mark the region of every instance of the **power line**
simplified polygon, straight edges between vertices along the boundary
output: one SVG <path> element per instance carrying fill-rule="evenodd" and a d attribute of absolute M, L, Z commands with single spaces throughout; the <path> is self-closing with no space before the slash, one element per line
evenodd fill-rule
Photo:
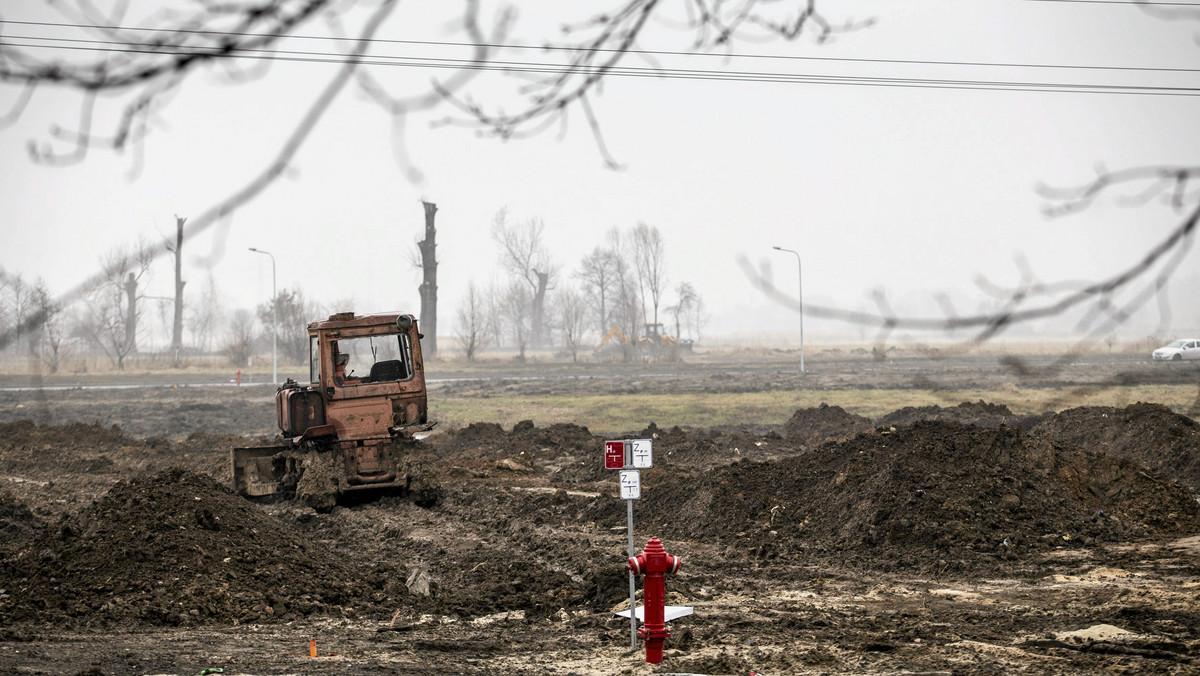
<path fill-rule="evenodd" d="M 789 61 L 801 61 L 887 64 L 1051 69 L 1128 71 L 1139 72 L 1200 72 L 1197 68 L 1130 66 L 1105 66 L 1081 64 L 1061 64 L 941 60 L 923 60 L 876 58 L 829 57 L 793 55 L 719 53 L 638 49 L 588 48 L 587 51 L 602 53 L 622 53 L 652 56 L 679 56 L 709 58 L 738 58 Z M 171 33 L 233 37 L 259 37 L 276 39 L 291 38 L 296 39 L 358 42 L 358 38 L 185 29 L 166 29 L 52 22 L 14 21 L 0 19 L 0 24 L 31 25 L 39 26 L 120 31 Z M 548 52 L 576 52 L 581 50 L 575 47 L 547 45 L 538 46 L 515 43 L 484 43 L 373 38 L 361 41 L 368 43 L 477 48 L 525 50 Z M 24 39 L 87 41 L 67 38 L 35 38 L 20 36 Z M 1051 2 L 1082 2 L 1086 0 L 1024 0 Z M 1105 0 L 1104 4 L 1133 4 L 1122 0 Z M 142 45 L 142 43 L 130 42 L 113 44 Z"/>
<path fill-rule="evenodd" d="M 1190 7 L 1200 8 L 1200 3 L 1186 2 L 1177 2 L 1157 0 L 1156 1 L 1128 0 L 1022 0 L 1028 2 L 1043 2 L 1073 4 L 1091 4 L 1139 6 L 1167 6 Z"/>
<path fill-rule="evenodd" d="M 442 69 L 454 69 L 551 75 L 604 73 L 611 76 L 706 81 L 754 82 L 784 84 L 835 84 L 855 86 L 887 86 L 892 87 L 1006 91 L 1143 95 L 1200 96 L 1200 88 L 1134 85 L 988 80 L 963 80 L 874 76 L 825 75 L 756 71 L 718 71 L 694 69 L 672 69 L 618 66 L 609 67 L 506 61 L 480 61 L 465 59 L 428 59 L 421 57 L 398 56 L 394 57 L 376 56 L 356 59 L 361 65 Z M 232 58 L 303 63 L 341 64 L 347 61 L 344 55 L 315 52 L 273 50 L 243 50 L 239 52 L 222 53 L 223 58 Z M 0 39 L 0 46 L 175 56 L 192 53 L 175 49 L 123 48 L 122 43 L 94 41 L 117 46 L 105 47 L 15 43 Z M 200 54 L 213 52 L 195 51 Z"/>

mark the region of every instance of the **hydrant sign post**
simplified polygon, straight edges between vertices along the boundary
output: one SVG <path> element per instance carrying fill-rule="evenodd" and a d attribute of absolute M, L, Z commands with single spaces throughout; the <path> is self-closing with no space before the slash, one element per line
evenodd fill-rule
<path fill-rule="evenodd" d="M 634 556 L 633 501 L 641 498 L 640 469 L 648 469 L 652 467 L 652 441 L 646 438 L 638 440 L 613 440 L 604 442 L 605 456 L 605 468 L 621 470 L 619 476 L 620 498 L 627 501 L 627 527 L 628 555 L 631 560 Z M 634 572 L 630 570 L 629 579 L 631 636 L 631 650 L 637 650 L 636 586 Z"/>

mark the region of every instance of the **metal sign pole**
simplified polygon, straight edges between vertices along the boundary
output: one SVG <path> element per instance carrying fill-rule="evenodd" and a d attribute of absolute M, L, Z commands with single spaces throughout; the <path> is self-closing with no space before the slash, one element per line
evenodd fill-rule
<path fill-rule="evenodd" d="M 615 440 L 605 441 L 605 468 L 619 470 L 620 497 L 627 502 L 627 539 L 629 560 L 635 557 L 634 544 L 633 501 L 639 499 L 641 490 L 640 469 L 648 469 L 652 467 L 652 458 L 651 439 L 643 440 Z M 630 608 L 630 631 L 631 651 L 637 651 L 636 583 L 634 572 L 630 569 L 629 578 Z"/>
<path fill-rule="evenodd" d="M 629 584 L 631 632 L 631 650 L 636 652 L 637 646 L 637 629 L 636 606 L 635 575 L 631 569 L 629 572 Z M 627 506 L 627 522 L 628 552 L 629 558 L 634 558 L 633 513 L 633 499 L 626 500 Z"/>

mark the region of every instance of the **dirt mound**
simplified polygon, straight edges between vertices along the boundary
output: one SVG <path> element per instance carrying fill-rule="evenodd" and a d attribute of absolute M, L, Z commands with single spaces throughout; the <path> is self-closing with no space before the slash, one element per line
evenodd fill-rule
<path fill-rule="evenodd" d="M 112 447 L 137 443 L 129 437 L 116 425 L 106 427 L 98 423 L 87 424 L 78 422 L 62 425 L 37 424 L 28 420 L 0 424 L 0 442 L 7 446 L 22 446 L 34 444 L 42 444 L 56 446 L 67 446 L 85 441 L 91 445 L 101 447 Z"/>
<path fill-rule="evenodd" d="M 1144 466 L 1159 477 L 1178 481 L 1196 492 L 1200 492 L 1200 424 L 1189 418 L 1175 413 L 1163 405 L 1138 402 L 1123 409 L 1108 407 L 1081 407 L 1067 410 L 1050 417 L 1033 429 L 1034 436 L 1060 450 L 1100 452 L 1117 457 L 1126 458 Z"/>
<path fill-rule="evenodd" d="M 594 451 L 600 447 L 597 438 L 586 427 L 565 423 L 557 423 L 545 428 L 538 428 L 529 420 L 523 420 L 514 426 L 507 439 L 509 443 L 535 447 L 540 450 L 561 451 Z"/>
<path fill-rule="evenodd" d="M 964 402 L 952 407 L 942 407 L 937 405 L 901 408 L 879 419 L 876 424 L 885 427 L 904 425 L 923 420 L 931 420 L 957 422 L 984 427 L 992 427 L 1004 425 L 1029 429 L 1043 420 L 1046 416 L 1036 415 L 1015 415 L 1007 406 L 989 403 L 981 400 L 977 402 Z"/>
<path fill-rule="evenodd" d="M 369 602 L 367 595 L 382 583 L 347 565 L 327 543 L 314 542 L 302 536 L 295 526 L 275 518 L 206 477 L 178 469 L 119 483 L 91 507 L 61 521 L 44 542 L 32 543 L 4 563 L 0 585 L 10 592 L 0 603 L 0 614 L 17 622 L 71 621 L 89 625 L 135 621 L 160 625 L 288 619 L 334 611 Z"/>
<path fill-rule="evenodd" d="M 593 482 L 605 477 L 598 456 L 603 442 L 585 427 L 561 422 L 541 429 L 528 419 L 517 423 L 509 433 L 496 423 L 472 423 L 468 427 L 428 440 L 440 459 L 454 464 L 450 476 L 484 478 L 497 471 L 506 472 L 509 476 L 547 474 L 553 482 L 574 484 Z"/>
<path fill-rule="evenodd" d="M 39 528 L 39 521 L 28 506 L 18 500 L 7 492 L 0 491 L 0 551 L 16 548 L 20 540 L 28 536 Z"/>
<path fill-rule="evenodd" d="M 456 432 L 453 436 L 453 440 L 460 446 L 476 446 L 484 444 L 501 443 L 508 435 L 498 423 L 475 422 Z"/>
<path fill-rule="evenodd" d="M 870 420 L 864 417 L 849 413 L 839 406 L 830 406 L 822 402 L 817 408 L 798 409 L 780 430 L 781 437 L 790 441 L 808 444 L 814 444 L 847 437 L 873 428 Z"/>
<path fill-rule="evenodd" d="M 711 431 L 707 434 L 686 431 L 676 426 L 664 432 L 655 432 L 649 437 L 653 440 L 654 458 L 656 463 L 663 466 L 680 465 L 699 468 L 727 464 L 731 460 L 718 441 L 725 433 L 718 431 Z"/>
<path fill-rule="evenodd" d="M 594 447 L 597 439 L 587 428 L 572 424 L 559 423 L 543 428 L 537 428 L 531 420 L 524 420 L 517 423 L 510 432 L 506 432 L 498 423 L 477 422 L 438 438 L 436 443 L 438 447 L 446 451 L 482 451 L 486 452 L 501 451 L 516 447 L 520 450 L 547 449 L 554 451 L 568 451 Z"/>
<path fill-rule="evenodd" d="M 861 434 L 841 443 L 827 443 L 807 453 L 763 463 L 740 462 L 699 475 L 674 475 L 657 469 L 648 474 L 638 512 L 656 535 L 716 540 L 762 557 L 814 556 L 840 564 L 938 571 L 976 570 L 1000 561 L 1020 562 L 1051 548 L 1077 546 L 1094 540 L 1117 541 L 1148 535 L 1188 533 L 1200 529 L 1200 508 L 1185 491 L 1143 476 L 1132 463 L 1102 456 L 1048 455 L 1028 449 L 1023 431 L 1005 427 L 988 428 L 926 420 L 890 433 Z M 600 502 L 596 519 L 614 521 L 621 506 Z"/>
<path fill-rule="evenodd" d="M 1141 526 L 1148 534 L 1184 532 L 1194 510 L 1186 509 L 1188 505 L 1186 488 L 1156 480 L 1145 472 L 1142 466 L 1127 459 L 1104 454 L 1077 451 L 1056 454 L 1054 473 L 1076 503 L 1095 513 L 1098 519 L 1115 519 Z M 1180 511 L 1175 508 L 1182 506 L 1186 508 Z"/>

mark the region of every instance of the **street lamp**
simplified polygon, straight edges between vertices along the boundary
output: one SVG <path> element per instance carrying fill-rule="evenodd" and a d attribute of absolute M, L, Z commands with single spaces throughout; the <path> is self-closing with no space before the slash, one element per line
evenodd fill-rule
<path fill-rule="evenodd" d="M 773 245 L 773 249 L 792 253 L 797 257 L 798 271 L 798 293 L 800 320 L 800 368 L 802 373 L 805 372 L 804 359 L 803 301 L 802 288 L 802 267 L 800 254 L 793 250 Z"/>
<path fill-rule="evenodd" d="M 272 267 L 272 333 L 273 371 L 273 384 L 278 384 L 277 371 L 277 299 L 278 299 L 276 287 L 276 269 L 274 256 L 270 252 L 253 247 L 248 248 L 252 252 L 268 255 L 271 259 Z"/>

